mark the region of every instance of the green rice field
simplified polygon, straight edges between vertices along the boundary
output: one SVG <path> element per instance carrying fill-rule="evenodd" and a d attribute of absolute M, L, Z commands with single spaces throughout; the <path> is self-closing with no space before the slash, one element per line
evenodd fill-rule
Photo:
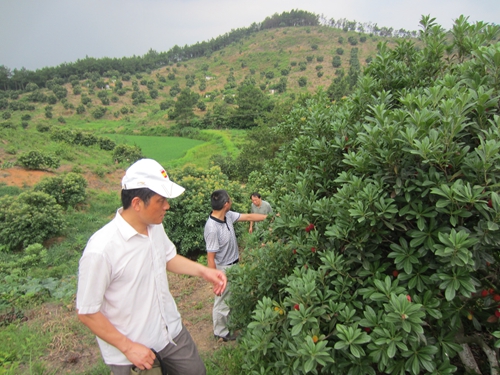
<path fill-rule="evenodd" d="M 203 141 L 177 137 L 144 136 L 127 135 L 117 134 L 106 134 L 106 136 L 112 139 L 119 144 L 123 144 L 136 145 L 140 147 L 144 156 L 150 158 L 157 160 L 161 164 L 165 166 L 170 165 L 172 161 L 182 158 L 186 155 L 187 151 L 201 145 L 206 142 Z"/>

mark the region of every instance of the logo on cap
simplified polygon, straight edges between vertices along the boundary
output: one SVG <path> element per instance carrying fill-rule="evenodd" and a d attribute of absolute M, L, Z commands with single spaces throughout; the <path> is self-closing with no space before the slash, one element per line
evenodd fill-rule
<path fill-rule="evenodd" d="M 168 176 L 165 170 L 161 170 L 161 174 L 162 174 L 164 178 L 168 178 Z"/>

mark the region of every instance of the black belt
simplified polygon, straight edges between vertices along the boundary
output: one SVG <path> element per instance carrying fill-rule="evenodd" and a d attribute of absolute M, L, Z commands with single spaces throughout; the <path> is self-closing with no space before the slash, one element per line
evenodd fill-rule
<path fill-rule="evenodd" d="M 238 263 L 239 262 L 239 258 L 237 259 L 231 263 L 227 264 L 227 266 L 233 265 Z"/>

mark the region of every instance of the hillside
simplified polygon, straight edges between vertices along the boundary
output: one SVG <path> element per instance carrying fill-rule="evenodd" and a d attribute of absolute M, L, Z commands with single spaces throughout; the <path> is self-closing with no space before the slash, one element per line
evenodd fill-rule
<path fill-rule="evenodd" d="M 327 89 L 343 70 L 346 78 L 350 69 L 356 74 L 377 54 L 377 43 L 386 42 L 391 48 L 402 38 L 384 37 L 325 26 L 300 26 L 261 30 L 243 38 L 208 56 L 198 57 L 133 75 L 109 71 L 102 76 L 96 72 L 88 71 L 80 77 L 71 76 L 67 79 L 56 78 L 46 82 L 47 88 L 39 88 L 36 84 L 28 83 L 23 91 L 0 91 L 0 102 L 2 138 L 0 145 L 0 163 L 5 169 L 14 165 L 20 153 L 35 149 L 57 155 L 68 171 L 75 164 L 99 176 L 114 172 L 115 167 L 98 162 L 109 152 L 93 148 L 68 147 L 52 140 L 54 131 L 68 129 L 93 133 L 98 136 L 112 133 L 184 136 L 206 140 L 212 138 L 211 151 L 202 162 L 205 166 L 211 155 L 224 154 L 229 151 L 216 145 L 212 135 L 199 136 L 177 130 L 169 133 L 176 126 L 176 121 L 170 118 L 182 90 L 188 88 L 198 103 L 192 104 L 191 126 L 198 127 L 207 113 L 216 116 L 226 116 L 223 124 L 216 125 L 210 124 L 203 127 L 232 128 L 231 111 L 238 108 L 235 97 L 242 83 L 250 81 L 271 103 L 294 102 L 304 94 L 313 93 L 321 87 Z M 335 58 L 338 66 L 332 65 Z M 226 112 L 219 114 L 221 108 Z"/>
<path fill-rule="evenodd" d="M 357 49 L 357 58 L 361 66 L 366 66 L 367 59 L 375 57 L 378 42 L 385 41 L 391 46 L 396 45 L 397 39 L 343 31 L 339 29 L 323 26 L 306 26 L 271 29 L 260 31 L 209 56 L 196 58 L 141 74 L 101 76 L 91 72 L 85 73 L 86 79 L 72 79 L 67 83 L 57 79 L 48 83 L 49 89 L 38 89 L 28 86 L 31 93 L 17 92 L 1 92 L 2 100 L 0 107 L 4 112 L 11 112 L 10 121 L 20 124 L 22 111 L 20 106 L 13 104 L 17 101 L 34 105 L 35 109 L 27 112 L 32 116 L 30 122 L 57 125 L 61 122 L 87 129 L 99 128 L 103 131 L 127 129 L 131 131 L 138 126 L 167 126 L 173 122 L 168 117 L 168 110 L 160 110 L 160 103 L 175 100 L 169 91 L 176 86 L 181 90 L 187 87 L 200 96 L 208 110 L 224 98 L 235 94 L 235 88 L 246 78 L 252 78 L 257 86 L 278 101 L 288 97 L 315 91 L 321 86 L 327 88 L 338 73 L 338 69 L 349 70 L 352 50 Z M 271 89 L 282 77 L 286 78 L 286 92 L 279 95 Z M 97 120 L 93 113 L 100 107 L 106 108 L 105 114 Z M 339 67 L 332 67 L 332 60 L 337 55 L 342 63 Z M 52 119 L 46 118 L 44 109 L 49 104 Z M 305 77 L 308 83 L 302 88 L 298 82 L 300 77 Z M 195 107 L 195 114 L 202 117 L 206 112 Z M 85 104 L 83 113 L 76 113 L 83 100 Z M 157 90 L 157 97 L 152 99 L 151 90 Z M 234 82 L 233 88 L 228 85 L 228 78 Z M 57 99 L 55 103 L 48 98 L 55 95 Z M 349 44 L 349 38 L 353 38 L 356 45 Z M 283 75 L 287 69 L 289 74 Z"/>

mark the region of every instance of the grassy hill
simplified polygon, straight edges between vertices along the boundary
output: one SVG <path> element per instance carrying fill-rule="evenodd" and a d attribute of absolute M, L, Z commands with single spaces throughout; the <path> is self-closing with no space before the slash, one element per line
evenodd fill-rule
<path fill-rule="evenodd" d="M 376 55 L 377 44 L 382 41 L 394 46 L 398 39 L 343 31 L 338 29 L 324 26 L 288 27 L 260 31 L 206 57 L 197 58 L 169 65 L 156 70 L 135 75 L 102 77 L 88 73 L 88 79 L 61 84 L 53 83 L 52 90 L 44 88 L 30 92 L 3 92 L 2 128 L 15 128 L 15 132 L 8 131 L 3 135 L 4 140 L 0 146 L 0 161 L 5 162 L 14 162 L 16 153 L 27 147 L 29 143 L 36 145 L 40 139 L 46 147 L 51 140 L 39 135 L 28 137 L 27 143 L 19 143 L 22 122 L 25 131 L 49 127 L 71 128 L 103 134 L 109 133 L 146 134 L 153 129 L 159 133 L 175 124 L 168 116 L 170 109 L 160 110 L 160 104 L 167 101 L 171 107 L 176 98 L 170 93 L 173 86 L 183 89 L 191 85 L 191 90 L 199 95 L 206 106 L 206 111 L 194 108 L 195 116 L 202 117 L 216 104 L 235 94 L 237 86 L 246 78 L 252 78 L 260 88 L 277 102 L 315 91 L 320 87 L 327 88 L 340 70 L 349 71 L 351 52 L 356 49 L 360 66 L 365 66 L 368 60 Z M 52 97 L 61 86 L 67 91 L 53 104 L 34 100 Z M 287 81 L 286 91 L 281 94 L 275 93 L 270 89 L 284 77 Z M 332 60 L 336 56 L 340 57 L 341 67 L 332 67 Z M 31 105 L 31 110 L 16 109 L 16 102 L 26 107 Z M 298 82 L 300 77 L 305 77 L 307 84 L 301 88 Z M 234 77 L 232 86 L 227 84 L 229 76 Z M 158 97 L 151 98 L 151 90 L 156 90 Z M 85 112 L 78 113 L 78 106 Z M 27 114 L 31 118 L 24 121 Z M 105 84 L 103 89 L 96 87 Z"/>

